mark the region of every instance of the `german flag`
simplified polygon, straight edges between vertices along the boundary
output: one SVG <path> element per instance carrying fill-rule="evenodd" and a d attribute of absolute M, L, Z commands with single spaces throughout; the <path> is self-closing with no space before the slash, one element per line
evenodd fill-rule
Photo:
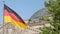
<path fill-rule="evenodd" d="M 4 23 L 7 24 L 5 23 L 10 23 L 14 25 L 14 26 L 18 26 L 17 27 L 26 29 L 27 27 L 27 25 L 26 24 L 18 14 L 6 5 L 4 3 Z"/>

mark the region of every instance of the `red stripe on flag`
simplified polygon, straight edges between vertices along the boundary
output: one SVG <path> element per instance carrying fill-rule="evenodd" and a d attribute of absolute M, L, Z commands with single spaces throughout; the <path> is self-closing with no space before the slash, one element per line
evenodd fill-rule
<path fill-rule="evenodd" d="M 8 10 L 4 9 L 4 16 L 9 16 L 9 14 Z"/>

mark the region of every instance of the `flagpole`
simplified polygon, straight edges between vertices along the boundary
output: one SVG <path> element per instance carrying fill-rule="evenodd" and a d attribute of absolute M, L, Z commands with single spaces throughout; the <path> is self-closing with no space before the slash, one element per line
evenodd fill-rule
<path fill-rule="evenodd" d="M 5 1 L 3 1 L 3 34 L 4 34 L 4 7 Z"/>

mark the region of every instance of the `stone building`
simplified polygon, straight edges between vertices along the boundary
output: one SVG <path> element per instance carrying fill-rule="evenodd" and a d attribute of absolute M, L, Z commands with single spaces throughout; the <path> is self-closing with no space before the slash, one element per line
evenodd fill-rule
<path fill-rule="evenodd" d="M 39 29 L 40 26 L 44 24 L 45 24 L 49 23 L 45 21 L 39 22 L 38 19 L 43 16 L 47 15 L 46 9 L 44 8 L 40 10 L 33 14 L 29 20 L 25 20 L 25 21 L 27 24 L 28 28 L 26 30 L 19 28 L 15 26 L 10 23 L 6 23 L 8 24 L 4 25 L 4 29 L 3 30 L 3 25 L 2 28 L 0 30 L 0 34 L 2 34 L 4 30 L 4 33 L 5 34 L 39 34 L 39 32 L 41 32 Z"/>

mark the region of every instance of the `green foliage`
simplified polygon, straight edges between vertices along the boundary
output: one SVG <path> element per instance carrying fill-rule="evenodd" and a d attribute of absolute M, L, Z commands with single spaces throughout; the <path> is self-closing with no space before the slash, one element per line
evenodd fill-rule
<path fill-rule="evenodd" d="M 50 0 L 47 2 L 46 0 L 45 5 L 45 6 L 48 10 L 48 13 L 53 15 L 50 15 L 54 18 L 53 19 L 51 22 L 48 18 L 44 17 L 43 16 L 41 20 L 45 20 L 49 22 L 54 28 L 53 29 L 50 27 L 48 27 L 48 28 L 44 26 L 45 27 L 41 29 L 40 27 L 40 30 L 43 31 L 39 33 L 42 34 L 60 34 L 60 0 Z M 40 20 L 40 19 L 39 18 L 39 20 Z"/>
<path fill-rule="evenodd" d="M 39 17 L 39 21 L 45 20 L 43 21 L 49 21 L 48 17 L 44 16 L 43 15 L 40 19 Z"/>
<path fill-rule="evenodd" d="M 53 28 L 49 27 L 46 27 L 45 24 L 43 28 L 40 28 L 40 30 L 43 31 L 39 33 L 41 34 L 52 34 L 52 32 Z"/>

